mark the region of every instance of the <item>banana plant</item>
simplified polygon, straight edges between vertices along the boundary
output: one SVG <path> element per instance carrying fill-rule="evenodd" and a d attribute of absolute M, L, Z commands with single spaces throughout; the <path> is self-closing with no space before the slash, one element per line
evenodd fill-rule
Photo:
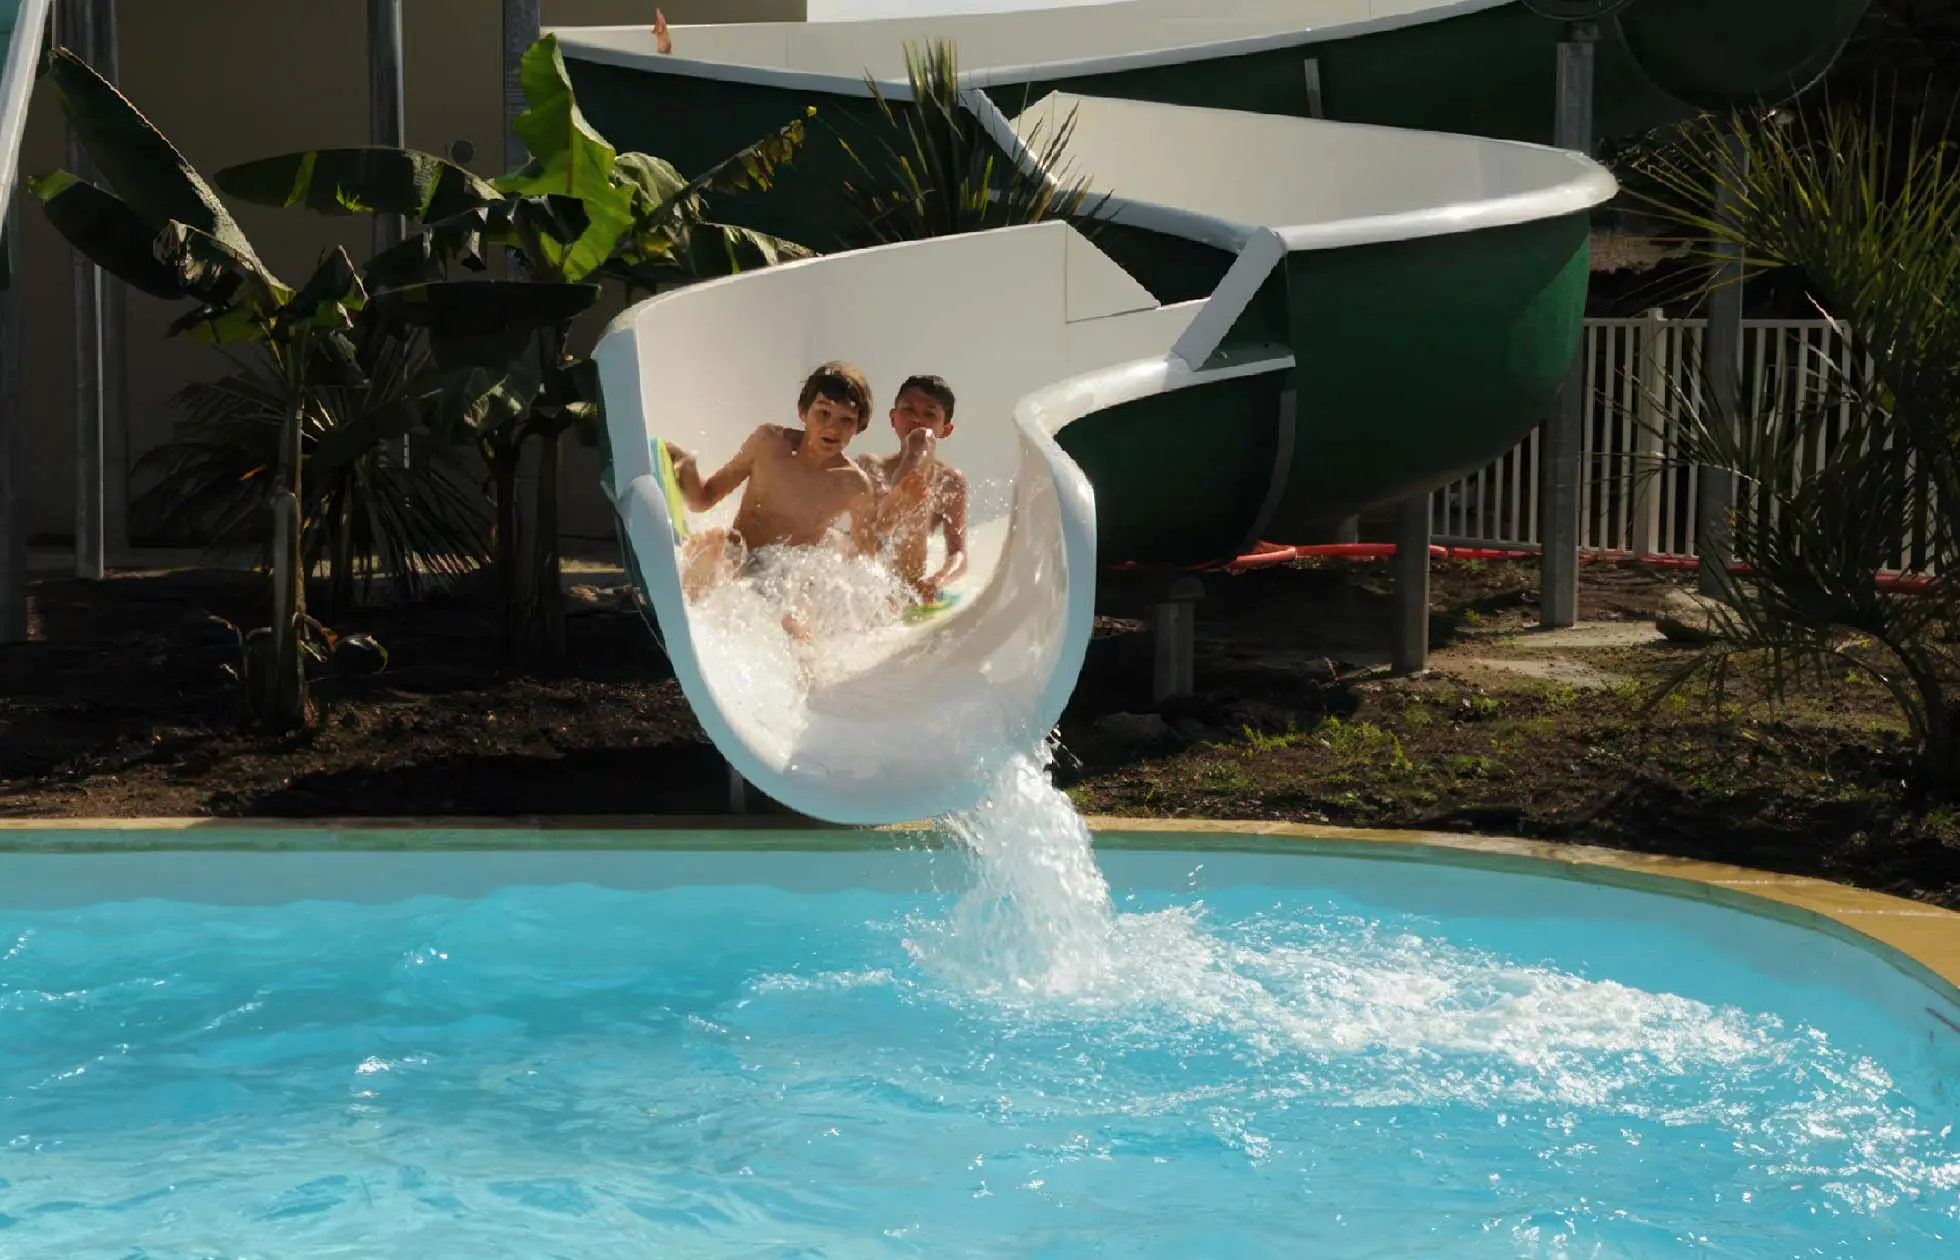
<path fill-rule="evenodd" d="M 506 650 L 562 659 L 564 635 L 557 529 L 557 469 L 564 433 L 595 441 L 599 402 L 591 362 L 568 352 L 573 323 L 597 301 L 604 281 L 620 283 L 630 296 L 667 281 L 732 273 L 812 255 L 799 244 L 710 218 L 709 202 L 717 194 L 768 188 L 804 142 L 805 113 L 691 179 L 653 154 L 619 152 L 583 117 L 555 36 L 545 36 L 522 59 L 522 85 L 529 108 L 514 123 L 531 156 L 524 166 L 489 181 L 438 157 L 411 150 L 367 147 L 298 152 L 229 167 L 215 176 L 221 190 L 243 201 L 339 216 L 376 213 L 404 215 L 418 230 L 370 263 L 364 274 L 379 311 L 421 329 L 446 370 L 452 410 L 469 426 L 492 474 L 497 499 L 495 559 L 505 604 Z M 520 583 L 515 486 L 524 448 L 540 442 L 540 489 L 526 576 Z M 481 273 L 494 247 L 516 254 L 525 280 L 448 280 L 450 264 Z"/>
<path fill-rule="evenodd" d="M 295 289 L 274 276 L 206 180 L 143 114 L 77 55 L 58 48 L 43 62 L 43 74 L 107 188 L 61 169 L 28 181 L 54 226 L 79 253 L 134 288 L 159 299 L 188 302 L 192 308 L 170 330 L 219 346 L 255 343 L 271 357 L 281 380 L 284 411 L 274 492 L 273 603 L 270 632 L 246 661 L 253 711 L 278 729 L 296 729 L 313 720 L 305 673 L 307 618 L 305 613 L 300 521 L 301 429 L 315 390 L 327 383 L 356 387 L 361 376 L 347 331 L 368 297 L 362 278 L 343 249 L 329 250 L 306 282 Z"/>

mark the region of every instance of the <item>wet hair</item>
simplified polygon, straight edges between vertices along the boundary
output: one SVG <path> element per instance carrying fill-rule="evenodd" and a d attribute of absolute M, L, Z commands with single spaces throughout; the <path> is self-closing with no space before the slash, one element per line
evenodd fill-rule
<path fill-rule="evenodd" d="M 940 375 L 922 375 L 908 376 L 894 396 L 894 400 L 910 391 L 917 390 L 937 402 L 941 407 L 948 422 L 952 420 L 955 408 L 955 395 L 947 382 Z"/>
<path fill-rule="evenodd" d="M 800 415 L 820 398 L 853 407 L 857 415 L 857 432 L 862 433 L 868 426 L 872 410 L 872 393 L 865 375 L 852 365 L 842 361 L 830 361 L 816 368 L 805 381 L 799 394 L 797 409 Z"/>

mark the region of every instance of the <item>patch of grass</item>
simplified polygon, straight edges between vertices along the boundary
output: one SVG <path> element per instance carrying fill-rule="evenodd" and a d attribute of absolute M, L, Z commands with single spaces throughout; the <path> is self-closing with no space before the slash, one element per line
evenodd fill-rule
<path fill-rule="evenodd" d="M 1218 762 L 1205 765 L 1199 772 L 1200 781 L 1210 790 L 1237 794 L 1250 791 L 1256 786 L 1255 781 L 1242 766 L 1232 762 Z"/>
<path fill-rule="evenodd" d="M 1581 697 L 1581 690 L 1572 684 L 1560 682 L 1550 682 L 1543 686 L 1540 693 L 1545 703 L 1556 709 L 1569 708 L 1578 703 Z"/>
<path fill-rule="evenodd" d="M 1263 754 L 1298 746 L 1310 738 L 1309 733 L 1299 730 L 1295 724 L 1289 722 L 1286 731 L 1277 735 L 1269 735 L 1248 725 L 1241 728 L 1250 747 L 1248 755 Z"/>
<path fill-rule="evenodd" d="M 1506 768 L 1502 762 L 1490 757 L 1481 755 L 1457 755 L 1449 758 L 1445 764 L 1445 770 L 1454 779 L 1488 779 L 1498 777 L 1506 772 Z"/>
<path fill-rule="evenodd" d="M 1368 721 L 1353 722 L 1330 716 L 1324 719 L 1313 733 L 1315 739 L 1328 753 L 1336 768 L 1351 773 L 1407 770 L 1410 765 L 1400 739 L 1396 734 Z"/>

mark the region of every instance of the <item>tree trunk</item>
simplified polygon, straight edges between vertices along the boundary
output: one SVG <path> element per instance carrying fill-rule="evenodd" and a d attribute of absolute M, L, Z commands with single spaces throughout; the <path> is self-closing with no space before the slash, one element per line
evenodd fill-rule
<path fill-rule="evenodd" d="M 557 500 L 562 431 L 541 433 L 542 447 L 538 473 L 538 485 L 533 542 L 533 574 L 532 645 L 543 662 L 555 667 L 563 664 L 566 657 L 566 626 L 562 580 L 562 564 Z"/>
<path fill-rule="evenodd" d="M 493 553 L 502 618 L 504 656 L 508 663 L 516 652 L 518 608 L 516 576 L 518 562 L 516 485 L 520 447 L 510 448 L 503 445 L 485 443 L 485 455 L 493 473 L 496 491 L 496 521 Z"/>
<path fill-rule="evenodd" d="M 329 591 L 330 616 L 336 618 L 345 614 L 354 604 L 353 517 L 353 495 L 351 491 L 340 494 L 329 510 L 334 514 L 330 562 L 332 569 Z"/>
<path fill-rule="evenodd" d="M 275 544 L 273 583 L 272 636 L 269 685 L 260 692 L 266 709 L 261 716 L 275 729 L 286 732 L 304 727 L 307 720 L 308 700 L 301 637 L 304 631 L 304 573 L 302 541 L 300 436 L 306 402 L 301 372 L 288 372 L 288 383 L 292 393 L 287 420 L 281 438 L 278 483 L 273 502 Z M 303 348 L 296 352 L 303 369 Z"/>

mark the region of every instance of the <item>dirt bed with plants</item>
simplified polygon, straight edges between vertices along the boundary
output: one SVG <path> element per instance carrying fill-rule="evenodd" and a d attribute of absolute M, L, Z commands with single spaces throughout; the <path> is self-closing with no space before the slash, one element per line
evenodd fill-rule
<path fill-rule="evenodd" d="M 1587 565 L 1579 630 L 1538 632 L 1534 564 L 1439 562 L 1434 575 L 1433 671 L 1414 678 L 1388 676 L 1391 581 L 1382 565 L 1300 564 L 1207 579 L 1198 609 L 1197 696 L 1152 706 L 1148 622 L 1162 574 L 1106 574 L 1095 641 L 1063 728 L 1056 776 L 1084 812 L 1465 830 L 1573 840 L 1818 875 L 1960 908 L 1960 813 L 1909 798 L 1903 727 L 1878 685 L 1847 678 L 1764 705 L 1744 678 L 1721 691 L 1697 682 L 1657 701 L 1654 690 L 1697 650 L 1665 641 L 1653 628 L 1655 608 L 1681 578 L 1634 566 Z M 721 813 L 728 801 L 725 774 L 615 571 L 573 579 L 569 667 L 550 676 L 504 666 L 493 597 L 482 588 L 340 618 L 340 634 L 370 633 L 389 654 L 382 672 L 328 672 L 316 681 L 317 727 L 287 739 L 257 733 L 243 721 L 235 627 L 264 621 L 265 579 L 239 571 L 184 570 L 35 586 L 32 642 L 0 650 L 0 815 L 11 817 L 454 817 Z"/>

